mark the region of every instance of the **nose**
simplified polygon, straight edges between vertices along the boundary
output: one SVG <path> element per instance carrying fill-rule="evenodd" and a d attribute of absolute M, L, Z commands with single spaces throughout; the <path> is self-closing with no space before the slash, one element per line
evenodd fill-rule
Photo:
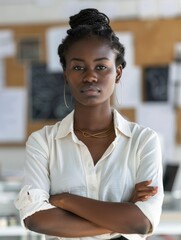
<path fill-rule="evenodd" d="M 83 79 L 83 82 L 89 82 L 89 83 L 93 82 L 97 82 L 98 78 L 97 80 L 97 75 L 94 70 L 90 69 L 87 69 L 85 72 Z"/>

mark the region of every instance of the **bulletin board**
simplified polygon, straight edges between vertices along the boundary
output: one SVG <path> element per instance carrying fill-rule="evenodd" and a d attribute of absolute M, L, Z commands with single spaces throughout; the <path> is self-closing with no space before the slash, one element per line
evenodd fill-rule
<path fill-rule="evenodd" d="M 175 43 L 181 40 L 181 31 L 179 31 L 181 24 L 181 19 L 148 20 L 142 21 L 144 20 L 114 21 L 112 23 L 112 28 L 116 31 L 130 31 L 134 33 L 135 55 L 135 64 L 143 67 L 153 65 L 166 65 L 173 61 L 173 48 Z M 67 26 L 67 23 L 63 23 L 41 24 L 17 25 L 12 25 L 0 26 L 0 30 L 5 29 L 11 29 L 14 33 L 15 41 L 17 46 L 17 52 L 16 56 L 7 58 L 5 60 L 5 71 L 6 81 L 5 86 L 10 88 L 13 87 L 28 87 L 27 70 L 28 72 L 29 65 L 32 61 L 46 64 L 47 60 L 46 37 L 46 32 L 49 28 Z M 39 129 L 45 125 L 53 124 L 58 120 L 32 120 L 27 117 L 27 124 L 26 135 L 27 137 L 34 131 Z M 123 109 L 125 115 L 128 119 L 133 120 L 135 119 L 134 113 L 134 109 Z M 36 52 L 30 51 L 28 57 L 23 54 L 29 44 L 35 49 L 39 49 Z M 180 112 L 181 110 L 177 110 L 178 121 L 177 122 L 177 128 L 181 127 Z M 177 135 L 177 142 L 181 144 L 181 139 L 180 128 Z M 21 50 L 18 49 L 21 45 Z M 15 144 L 7 143 L 10 145 Z"/>

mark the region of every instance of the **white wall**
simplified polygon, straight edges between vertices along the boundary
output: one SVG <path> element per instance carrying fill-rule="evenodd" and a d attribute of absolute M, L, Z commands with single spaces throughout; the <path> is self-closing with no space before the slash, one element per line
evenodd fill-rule
<path fill-rule="evenodd" d="M 36 1 L 25 0 L 18 4 L 19 0 L 14 0 L 14 4 L 1 4 L 1 0 L 0 1 L 0 24 L 17 24 L 21 23 L 25 24 L 30 23 L 53 22 L 62 21 L 67 21 L 70 15 L 77 13 L 80 9 L 89 7 L 96 8 L 103 11 L 109 15 L 109 17 L 113 18 L 129 16 L 136 16 L 137 12 L 136 5 L 136 0 L 121 0 L 123 1 L 113 0 L 110 1 L 106 0 L 102 0 L 97 1 L 93 0 L 89 1 L 84 0 L 70 0 L 66 1 L 62 0 L 34 0 Z"/>
<path fill-rule="evenodd" d="M 9 170 L 7 171 L 16 170 L 23 170 L 23 166 L 25 158 L 25 147 L 0 147 L 0 173 Z"/>
<path fill-rule="evenodd" d="M 80 9 L 90 7 L 96 8 L 105 13 L 112 19 L 117 18 L 121 19 L 130 18 L 166 18 L 170 17 L 181 16 L 181 0 L 98 0 L 100 1 L 94 0 L 0 0 L 0 25 L 9 24 L 16 24 L 23 23 L 21 24 L 33 23 L 67 21 L 70 15 L 77 13 Z"/>

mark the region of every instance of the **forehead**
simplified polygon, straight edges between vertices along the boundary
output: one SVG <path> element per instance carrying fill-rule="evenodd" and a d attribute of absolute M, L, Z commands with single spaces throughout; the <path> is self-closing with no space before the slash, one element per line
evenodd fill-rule
<path fill-rule="evenodd" d="M 114 59 L 115 61 L 115 53 L 111 48 L 108 43 L 104 40 L 95 38 L 85 38 L 87 39 L 82 39 L 72 44 L 67 52 L 66 56 L 66 60 L 70 60 L 72 58 L 79 58 L 83 59 L 92 58 L 107 58 L 111 60 Z"/>

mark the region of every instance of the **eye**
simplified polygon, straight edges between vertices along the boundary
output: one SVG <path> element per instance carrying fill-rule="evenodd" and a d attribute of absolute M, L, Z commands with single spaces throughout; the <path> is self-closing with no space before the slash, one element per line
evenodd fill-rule
<path fill-rule="evenodd" d="M 84 70 L 84 67 L 78 65 L 73 67 L 74 70 L 79 71 Z"/>
<path fill-rule="evenodd" d="M 107 69 L 107 67 L 102 65 L 99 65 L 95 68 L 98 70 L 103 70 Z"/>

